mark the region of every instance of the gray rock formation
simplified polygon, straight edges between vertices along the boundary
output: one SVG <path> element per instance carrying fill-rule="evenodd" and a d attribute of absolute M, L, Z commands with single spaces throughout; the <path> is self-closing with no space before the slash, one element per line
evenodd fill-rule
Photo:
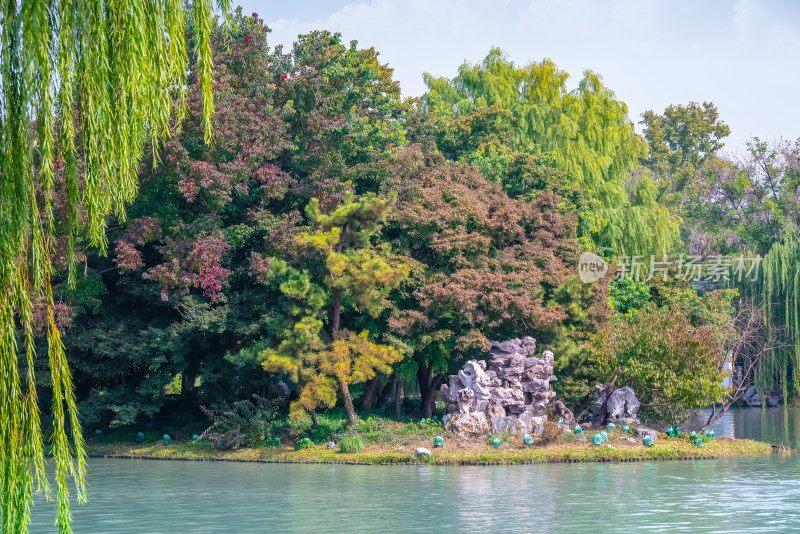
<path fill-rule="evenodd" d="M 596 384 L 595 389 L 596 398 L 593 408 L 593 426 L 596 427 L 602 426 L 608 423 L 613 423 L 619 425 L 630 424 L 640 424 L 637 416 L 640 404 L 633 389 L 627 386 L 614 390 L 608 398 L 606 395 L 608 384 Z"/>
<path fill-rule="evenodd" d="M 445 428 L 466 436 L 480 436 L 490 431 L 495 434 L 542 433 L 547 416 L 547 407 L 556 394 L 550 388 L 550 382 L 557 379 L 553 374 L 553 353 L 545 350 L 541 358 L 532 356 L 537 348 L 534 338 L 525 338 L 493 343 L 488 354 L 488 360 L 469 360 L 456 375 L 451 375 L 447 383 L 441 386 L 440 396 L 446 402 L 448 411 Z M 559 401 L 555 406 L 556 414 L 574 426 L 574 415 Z"/>
<path fill-rule="evenodd" d="M 654 442 L 657 437 L 657 432 L 652 429 L 641 427 L 637 427 L 636 432 L 637 436 L 641 439 L 646 435 L 649 435 Z"/>
<path fill-rule="evenodd" d="M 754 386 L 750 386 L 744 394 L 742 398 L 746 402 L 748 406 L 753 407 L 761 407 L 762 405 L 761 397 Z"/>
<path fill-rule="evenodd" d="M 625 386 L 614 391 L 607 400 L 606 411 L 608 420 L 636 419 L 640 404 L 632 388 Z"/>
<path fill-rule="evenodd" d="M 425 458 L 429 457 L 433 454 L 432 453 L 429 449 L 422 447 L 417 447 L 413 455 L 414 458 Z"/>
<path fill-rule="evenodd" d="M 557 418 L 562 419 L 563 417 L 564 423 L 570 430 L 574 427 L 576 423 L 575 418 L 572 412 L 565 406 L 561 400 L 557 400 L 553 402 L 553 407 Z"/>

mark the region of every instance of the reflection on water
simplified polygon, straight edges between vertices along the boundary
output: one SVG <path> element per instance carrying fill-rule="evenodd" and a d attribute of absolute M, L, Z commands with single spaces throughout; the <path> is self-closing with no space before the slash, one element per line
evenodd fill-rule
<path fill-rule="evenodd" d="M 119 460 L 93 460 L 90 464 L 90 505 L 74 508 L 76 534 L 185 533 L 450 532 L 586 532 L 590 531 L 709 532 L 775 532 L 800 531 L 800 463 L 796 457 L 775 456 L 702 461 L 476 467 L 289 465 Z M 714 426 L 719 435 L 732 427 L 737 437 L 761 437 L 776 442 L 796 444 L 800 414 L 796 409 L 734 410 Z M 31 533 L 52 533 L 52 508 L 42 502 L 35 510 Z"/>
<path fill-rule="evenodd" d="M 781 407 L 775 408 L 752 408 L 732 409 L 727 412 L 716 422 L 711 427 L 717 435 L 722 436 L 762 440 L 774 444 L 785 445 L 795 448 L 800 447 L 800 407 Z M 706 410 L 702 412 L 707 415 L 710 411 Z"/>

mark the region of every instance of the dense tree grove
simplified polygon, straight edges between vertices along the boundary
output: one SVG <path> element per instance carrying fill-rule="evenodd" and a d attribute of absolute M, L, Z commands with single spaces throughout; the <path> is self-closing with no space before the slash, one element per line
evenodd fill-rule
<path fill-rule="evenodd" d="M 322 30 L 300 36 L 290 50 L 268 47 L 269 31 L 257 14 L 246 16 L 238 10 L 211 37 L 214 114 L 209 117 L 203 58 L 190 59 L 182 127 L 152 139 L 138 174 L 138 195 L 121 217 L 98 220 L 94 208 L 79 210 L 56 193 L 52 202 L 57 241 L 52 305 L 28 310 L 40 335 L 56 321 L 63 330 L 82 424 L 89 429 L 126 429 L 165 425 L 190 434 L 216 406 L 269 397 L 274 389 L 292 390 L 281 413 L 293 421 L 317 420 L 318 412 L 343 405 L 350 423 L 357 423 L 359 410 L 385 409 L 393 396 L 396 410 L 430 417 L 437 412 L 436 393 L 443 378 L 498 340 L 530 335 L 556 355 L 557 392 L 578 413 L 590 403 L 596 382 L 634 386 L 655 417 L 724 397 L 722 364 L 737 335 L 734 314 L 739 299 L 758 302 L 787 343 L 751 376 L 761 389 L 782 388 L 787 396 L 800 394 L 800 339 L 798 319 L 800 144 L 754 140 L 740 159 L 721 152 L 729 129 L 712 103 L 678 105 L 642 114 L 643 135 L 637 134 L 626 107 L 592 70 L 570 88 L 568 75 L 548 59 L 519 67 L 494 48 L 480 64 L 463 64 L 453 80 L 425 75 L 428 91 L 420 98 L 401 100 L 399 85 L 376 51 Z M 687 257 L 766 256 L 751 281 L 705 271 L 697 279 L 686 275 Z M 580 253 L 590 251 L 608 260 L 609 275 L 591 284 L 578 279 Z M 72 165 L 62 158 L 53 163 L 53 181 L 70 187 Z M 36 374 L 40 390 L 57 399 L 59 385 Z M 615 271 L 634 275 L 634 258 L 641 258 L 645 276 L 615 276 Z M 108 238 L 108 255 L 96 247 L 100 228 Z M 647 274 L 651 256 L 662 259 L 662 271 Z M 30 363 L 45 367 L 44 350 Z M 86 240 L 74 225 L 91 228 Z M 76 123 L 78 136 L 93 126 Z"/>

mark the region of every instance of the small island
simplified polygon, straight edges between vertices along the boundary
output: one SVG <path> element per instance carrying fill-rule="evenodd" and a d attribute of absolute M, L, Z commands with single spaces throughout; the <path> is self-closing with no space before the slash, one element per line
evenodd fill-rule
<path fill-rule="evenodd" d="M 266 440 L 252 440 L 240 426 L 232 430 L 226 422 L 233 412 L 228 412 L 204 433 L 190 441 L 173 444 L 171 436 L 165 435 L 155 443 L 144 443 L 148 436 L 142 433 L 137 434 L 137 443 L 96 443 L 90 446 L 89 456 L 111 458 L 286 463 L 327 463 L 369 465 L 408 464 L 457 465 L 508 465 L 512 464 L 705 459 L 773 453 L 774 447 L 763 442 L 717 437 L 712 433 L 682 432 L 677 426 L 661 433 L 642 425 L 636 416 L 640 405 L 630 387 L 618 388 L 609 397 L 606 384 L 599 384 L 592 418 L 601 424 L 575 424 L 575 417 L 550 388 L 550 382 L 558 379 L 553 374 L 554 354 L 548 350 L 536 357 L 536 340 L 527 337 L 492 344 L 485 360 L 470 360 L 442 386 L 439 396 L 446 406 L 445 417 L 404 421 L 394 418 L 369 416 L 349 426 L 342 417 L 317 416 L 317 423 L 307 430 L 325 443 L 316 443 L 309 437 L 298 437 L 292 447 L 276 436 Z"/>

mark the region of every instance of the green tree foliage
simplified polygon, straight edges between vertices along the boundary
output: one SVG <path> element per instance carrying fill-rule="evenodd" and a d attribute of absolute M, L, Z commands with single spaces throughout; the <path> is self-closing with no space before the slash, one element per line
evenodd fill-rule
<path fill-rule="evenodd" d="M 108 232 L 114 244 L 111 259 L 88 253 L 85 277 L 78 276 L 77 291 L 88 293 L 90 298 L 72 300 L 75 316 L 65 341 L 72 358 L 83 423 L 91 427 L 122 427 L 146 421 L 160 412 L 192 413 L 198 404 L 239 400 L 257 392 L 263 397 L 270 378 L 256 368 L 240 369 L 225 360 L 225 355 L 258 340 L 262 334 L 261 317 L 267 314 L 271 294 L 250 277 L 247 252 L 255 245 L 271 244 L 276 218 L 263 216 L 263 207 L 284 197 L 290 179 L 275 163 L 287 145 L 282 117 L 269 113 L 268 53 L 264 45 L 267 29 L 255 19 L 237 13 L 227 29 L 218 29 L 214 41 L 215 83 L 214 146 L 204 144 L 202 86 L 191 82 L 187 88 L 187 111 L 181 133 L 161 144 L 160 162 L 148 160 L 139 176 L 140 196 L 129 208 L 129 220 Z M 181 378 L 179 390 L 168 396 L 164 390 L 177 375 Z M 241 392 L 240 382 L 249 385 Z"/>
<path fill-rule="evenodd" d="M 669 105 L 661 116 L 650 110 L 643 113 L 641 122 L 644 126 L 644 136 L 649 146 L 647 165 L 655 174 L 663 189 L 673 192 L 680 192 L 710 158 L 713 158 L 724 145 L 721 140 L 730 134 L 730 128 L 720 120 L 718 110 L 713 103 L 705 102 L 701 105 L 691 101 L 687 106 L 679 105 Z"/>
<path fill-rule="evenodd" d="M 714 334 L 714 329 L 707 325 L 695 325 L 688 318 L 686 311 L 679 306 L 660 309 L 653 308 L 640 311 L 633 320 L 620 319 L 615 321 L 600 333 L 592 337 L 593 363 L 600 372 L 601 380 L 609 382 L 615 387 L 630 386 L 634 389 L 644 405 L 663 413 L 671 409 L 690 409 L 721 401 L 726 393 L 721 381 L 727 374 L 720 369 L 725 352 Z"/>
<path fill-rule="evenodd" d="M 510 199 L 500 184 L 488 181 L 473 165 L 448 163 L 440 156 L 411 147 L 398 156 L 398 163 L 405 171 L 386 186 L 398 192 L 398 207 L 390 214 L 385 235 L 399 253 L 410 256 L 411 275 L 397 301 L 389 326 L 396 335 L 396 343 L 415 360 L 423 404 L 423 414 L 428 418 L 437 385 L 451 363 L 455 364 L 488 348 L 490 340 L 533 335 L 544 344 L 582 335 L 589 316 L 595 317 L 607 310 L 602 293 L 568 291 L 566 287 L 577 263 L 578 247 L 574 237 L 574 216 L 560 213 L 557 197 L 543 192 L 532 202 Z"/>
<path fill-rule="evenodd" d="M 797 200 L 800 186 L 800 165 L 798 161 L 800 142 L 791 143 L 784 141 L 768 143 L 755 138 L 748 144 L 747 154 L 739 160 L 713 158 L 707 161 L 688 194 L 684 214 L 688 231 L 687 245 L 691 252 L 704 254 L 737 252 L 743 250 L 764 255 L 790 228 L 797 228 L 800 223 L 800 205 Z"/>
<path fill-rule="evenodd" d="M 1 51 L 0 56 L 0 147 L 1 202 L 0 213 L 0 443 L 0 505 L 3 532 L 26 532 L 33 486 L 47 490 L 34 367 L 34 306 L 42 306 L 52 387 L 53 447 L 60 532 L 70 531 L 67 477 L 74 476 L 79 500 L 84 501 L 85 456 L 72 381 L 56 319 L 51 284 L 53 274 L 51 256 L 56 246 L 55 199 L 63 195 L 67 255 L 73 267 L 75 239 L 84 232 L 92 245 L 105 252 L 106 217 L 112 213 L 124 220 L 125 206 L 136 194 L 139 165 L 145 140 L 156 142 L 170 134 L 172 116 L 183 116 L 187 54 L 184 35 L 188 29 L 196 41 L 197 78 L 202 87 L 204 136 L 210 142 L 212 113 L 210 36 L 213 24 L 209 0 L 196 0 L 188 14 L 179 0 L 150 4 L 66 2 L 7 2 L 0 12 Z M 21 322 L 22 369 L 18 360 L 18 318 Z"/>
<path fill-rule="evenodd" d="M 785 401 L 789 395 L 796 396 L 800 394 L 800 305 L 800 237 L 795 229 L 786 233 L 782 241 L 774 244 L 764 258 L 762 266 L 763 274 L 754 281 L 745 281 L 742 285 L 743 295 L 754 297 L 764 308 L 764 322 L 766 327 L 782 337 L 786 343 L 774 349 L 764 363 L 758 368 L 756 378 L 757 386 L 764 391 L 778 386 L 782 387 Z"/>
<path fill-rule="evenodd" d="M 278 348 L 268 348 L 261 355 L 264 369 L 273 372 L 285 372 L 302 385 L 299 399 L 292 403 L 292 418 L 300 419 L 319 406 L 334 406 L 336 399 L 336 386 L 340 388 L 351 425 L 356 423 L 356 416 L 348 386 L 372 379 L 376 372 L 390 373 L 391 365 L 403 357 L 397 349 L 370 342 L 367 330 L 358 335 L 342 330 L 342 307 L 349 307 L 358 316 L 363 314 L 375 320 L 388 305 L 387 294 L 401 282 L 408 272 L 404 265 L 394 265 L 386 253 L 371 246 L 371 237 L 378 231 L 390 208 L 390 201 L 368 194 L 357 199 L 349 192 L 341 204 L 329 214 L 320 213 L 318 200 L 313 199 L 306 210 L 313 229 L 297 236 L 297 240 L 317 251 L 304 273 L 293 273 L 303 289 L 298 292 L 294 284 L 281 284 L 280 289 L 284 295 L 295 297 L 309 293 L 306 289 L 311 283 L 326 288 L 326 304 L 329 308 L 330 330 L 327 336 L 322 332 L 321 308 L 306 305 L 308 312 L 298 316 L 297 322 L 286 332 Z"/>
<path fill-rule="evenodd" d="M 551 153 L 557 166 L 568 173 L 571 186 L 585 193 L 591 200 L 591 223 L 586 238 L 617 250 L 665 252 L 677 243 L 677 222 L 664 207 L 657 203 L 652 180 L 646 176 L 639 176 L 631 193 L 626 187 L 630 172 L 646 154 L 646 144 L 635 133 L 624 103 L 615 99 L 614 93 L 604 86 L 597 73 L 586 71 L 576 90 L 569 91 L 566 86 L 568 75 L 548 59 L 519 68 L 508 61 L 498 49 L 492 49 L 482 63 L 475 65 L 463 64 L 454 80 L 424 75 L 428 90 L 423 98 L 426 108 L 436 115 L 447 117 L 454 116 L 458 125 L 464 117 L 494 110 L 495 122 L 506 126 L 506 137 L 500 141 L 508 146 L 530 146 L 536 151 Z"/>

